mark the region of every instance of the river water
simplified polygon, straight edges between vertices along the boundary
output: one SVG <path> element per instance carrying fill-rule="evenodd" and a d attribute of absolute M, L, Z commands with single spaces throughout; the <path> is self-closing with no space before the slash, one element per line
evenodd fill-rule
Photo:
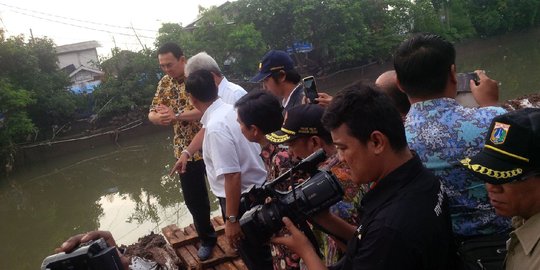
<path fill-rule="evenodd" d="M 191 217 L 184 204 L 178 181 L 167 175 L 173 163 L 170 131 L 157 130 L 143 137 L 90 149 L 59 158 L 28 165 L 9 176 L 0 179 L 0 265 L 0 269 L 37 269 L 44 257 L 53 253 L 53 249 L 68 237 L 74 234 L 96 229 L 111 230 L 119 244 L 129 244 L 152 231 L 158 232 L 167 225 L 176 224 L 180 227 L 186 226 L 192 222 Z M 501 101 L 530 93 L 537 93 L 540 89 L 539 65 L 540 61 L 540 28 L 526 33 L 509 34 L 501 37 L 473 40 L 459 45 L 457 64 L 459 73 L 480 69 L 486 70 L 489 76 L 501 82 Z M 219 213 L 216 201 L 212 196 L 212 209 L 214 216 Z"/>

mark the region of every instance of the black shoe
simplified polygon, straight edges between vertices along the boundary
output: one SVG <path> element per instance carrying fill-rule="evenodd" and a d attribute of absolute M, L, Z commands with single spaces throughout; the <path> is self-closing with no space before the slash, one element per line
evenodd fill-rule
<path fill-rule="evenodd" d="M 211 257 L 213 248 L 214 248 L 214 245 L 210 246 L 201 245 L 199 249 L 198 250 L 198 256 L 201 261 L 203 261 L 207 260 Z"/>

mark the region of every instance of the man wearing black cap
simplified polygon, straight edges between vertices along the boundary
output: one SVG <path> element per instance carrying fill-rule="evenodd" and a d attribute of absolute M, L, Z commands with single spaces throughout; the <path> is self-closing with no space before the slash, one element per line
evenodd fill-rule
<path fill-rule="evenodd" d="M 323 126 L 321 119 L 324 113 L 324 108 L 316 104 L 303 104 L 295 107 L 286 112 L 285 120 L 280 130 L 274 132 L 265 136 L 270 142 L 288 145 L 289 153 L 292 158 L 303 159 L 320 149 L 324 150 L 328 157 L 325 161 L 318 165 L 320 169 L 331 171 L 336 175 L 342 186 L 345 193 L 343 200 L 330 207 L 330 212 L 353 225 L 357 225 L 356 219 L 358 215 L 357 209 L 360 205 L 360 201 L 364 192 L 359 192 L 359 186 L 352 182 L 348 167 L 345 163 L 340 161 L 330 133 Z M 342 242 L 333 238 L 321 235 L 320 239 L 322 243 L 320 243 L 321 249 L 325 257 L 325 261 L 328 266 L 337 262 L 343 254 L 337 247 L 342 244 L 345 245 L 347 239 L 342 239 Z"/>
<path fill-rule="evenodd" d="M 259 73 L 251 79 L 251 82 L 262 82 L 263 88 L 280 98 L 284 109 L 287 110 L 302 103 L 302 99 L 304 95 L 303 88 L 300 82 L 301 78 L 298 72 L 294 68 L 294 63 L 290 56 L 286 52 L 277 50 L 271 50 L 265 54 L 259 65 Z"/>
<path fill-rule="evenodd" d="M 529 108 L 515 111 L 494 118 L 491 125 L 485 141 L 485 145 L 481 152 L 474 156 L 460 161 L 464 166 L 473 172 L 481 179 L 486 182 L 486 188 L 490 201 L 498 215 L 508 217 L 514 217 L 513 223 L 515 228 L 510 234 L 510 239 L 507 243 L 508 251 L 506 261 L 506 269 L 540 269 L 540 109 Z"/>

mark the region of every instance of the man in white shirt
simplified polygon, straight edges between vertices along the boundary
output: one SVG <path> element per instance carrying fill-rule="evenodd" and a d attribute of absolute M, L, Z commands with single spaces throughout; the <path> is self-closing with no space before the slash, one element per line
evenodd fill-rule
<path fill-rule="evenodd" d="M 185 67 L 186 78 L 189 74 L 199 70 L 206 70 L 211 72 L 213 76 L 215 83 L 218 87 L 218 96 L 226 103 L 233 105 L 244 95 L 247 93 L 242 87 L 238 85 L 227 80 L 223 75 L 216 61 L 209 55 L 205 52 L 201 52 L 188 59 L 187 63 Z"/>
<path fill-rule="evenodd" d="M 247 93 L 242 87 L 227 80 L 223 75 L 216 61 L 209 55 L 205 52 L 201 52 L 188 59 L 184 69 L 184 73 L 186 77 L 191 73 L 200 70 L 206 70 L 210 72 L 216 85 L 218 88 L 218 95 L 225 103 L 233 105 L 243 96 Z M 191 142 L 185 150 L 187 154 L 195 153 L 201 149 L 202 145 L 202 140 L 204 136 L 204 128 L 201 128 L 197 134 L 194 137 Z M 185 171 L 188 160 L 186 156 L 179 158 L 172 171 L 178 171 L 183 172 Z M 198 112 L 198 118 L 203 114 Z"/>
<path fill-rule="evenodd" d="M 225 222 L 225 234 L 233 247 L 238 247 L 240 255 L 249 269 L 272 269 L 272 263 L 269 245 L 262 243 L 258 246 L 254 246 L 244 240 L 238 219 L 247 210 L 240 206 L 240 198 L 242 193 L 247 192 L 251 185 L 261 186 L 266 178 L 266 171 L 259 155 L 261 150 L 258 144 L 249 142 L 242 134 L 240 126 L 237 120 L 237 115 L 232 105 L 226 103 L 218 97 L 218 91 L 211 72 L 203 69 L 190 73 L 186 83 L 186 89 L 193 105 L 203 113 L 201 121 L 205 130 L 202 147 L 204 160 L 206 165 L 207 176 L 212 192 L 218 197 Z"/>

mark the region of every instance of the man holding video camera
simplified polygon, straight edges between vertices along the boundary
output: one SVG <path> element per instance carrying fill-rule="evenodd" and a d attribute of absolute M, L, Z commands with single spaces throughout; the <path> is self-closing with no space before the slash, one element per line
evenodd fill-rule
<path fill-rule="evenodd" d="M 321 120 L 324 112 L 324 108 L 316 104 L 303 104 L 295 107 L 286 112 L 286 117 L 281 129 L 267 135 L 267 139 L 273 143 L 277 143 L 284 144 L 288 146 L 289 153 L 292 158 L 302 160 L 314 153 L 319 149 L 323 149 L 328 157 L 318 165 L 319 169 L 330 171 L 337 177 L 345 193 L 343 199 L 331 207 L 330 211 L 334 214 L 345 220 L 350 224 L 357 225 L 358 212 L 357 212 L 363 192 L 359 192 L 359 187 L 351 181 L 350 177 L 349 168 L 342 162 L 338 158 L 336 149 L 333 143 L 331 135 L 323 126 Z M 321 234 L 319 230 L 315 230 L 318 237 L 320 247 L 327 265 L 333 264 L 341 257 L 342 253 L 339 247 L 344 247 L 345 240 L 337 240 Z"/>
<path fill-rule="evenodd" d="M 333 269 L 453 269 L 452 262 L 455 251 L 453 247 L 451 225 L 445 197 L 438 179 L 424 167 L 418 157 L 408 149 L 403 125 L 400 115 L 385 94 L 363 85 L 355 85 L 338 93 L 333 99 L 323 117 L 322 122 L 331 134 L 340 158 L 350 167 L 353 181 L 358 184 L 366 184 L 371 183 L 371 187 L 362 200 L 359 217 L 358 228 L 333 215 L 326 213 L 316 216 L 316 221 L 327 230 L 338 237 L 349 240 L 346 255 Z M 272 242 L 280 244 L 284 244 L 301 256 L 309 269 L 326 269 L 313 248 L 309 248 L 309 241 L 296 228 L 287 217 L 284 221 L 291 234 L 274 238 Z"/>

